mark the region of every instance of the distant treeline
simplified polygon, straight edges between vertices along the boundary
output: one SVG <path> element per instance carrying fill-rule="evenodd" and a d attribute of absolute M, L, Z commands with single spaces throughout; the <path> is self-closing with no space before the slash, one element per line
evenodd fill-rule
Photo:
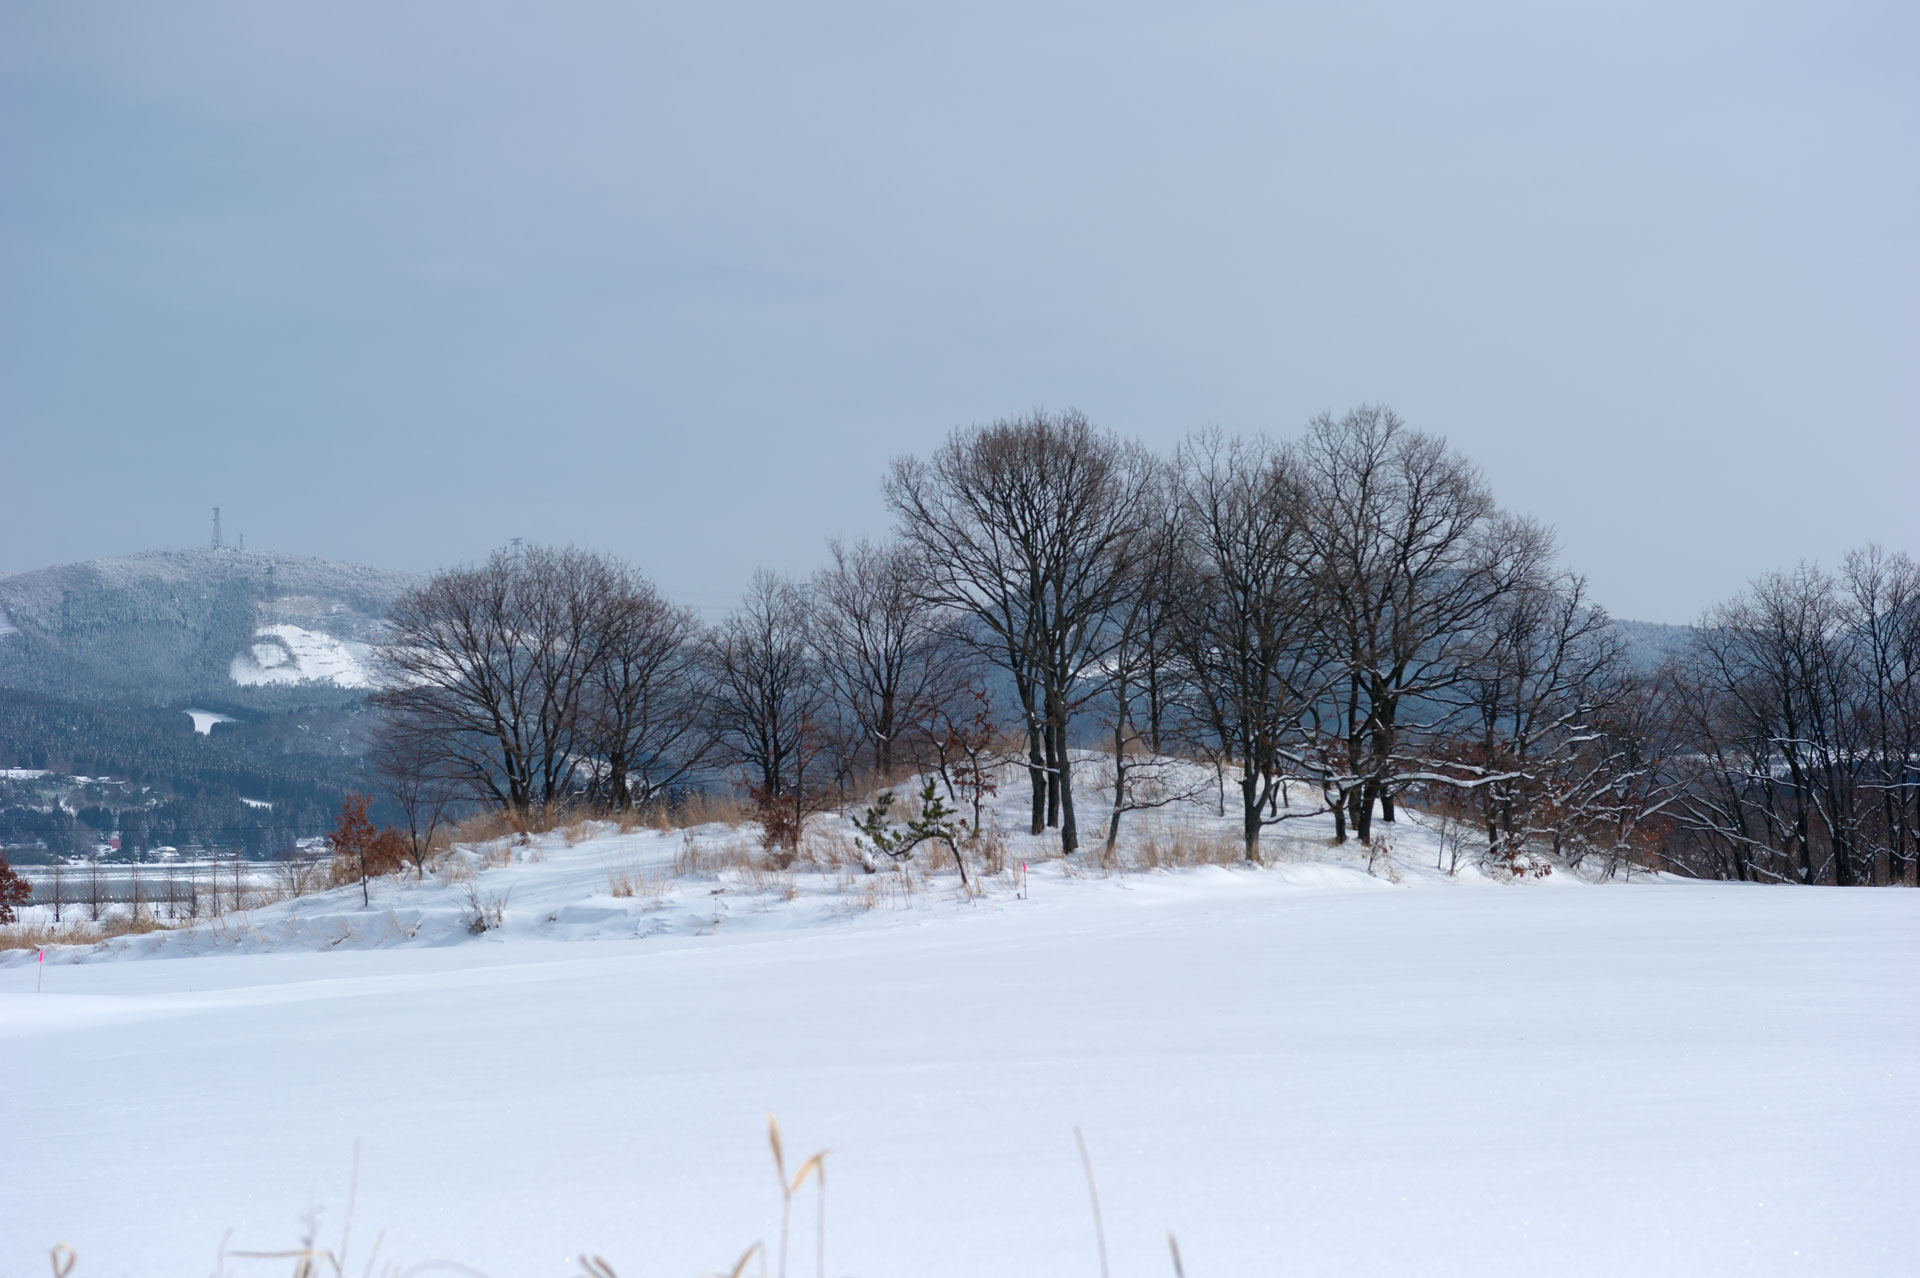
<path fill-rule="evenodd" d="M 79 854 L 117 830 L 128 855 L 160 846 L 207 845 L 267 856 L 328 828 L 346 790 L 366 786 L 362 762 L 370 718 L 364 705 L 217 725 L 211 735 L 196 734 L 186 713 L 134 703 L 82 702 L 14 689 L 0 689 L 0 767 L 49 771 L 47 778 L 0 780 L 0 845 L 44 845 L 51 854 Z M 74 776 L 112 781 L 76 784 Z M 271 803 L 271 809 L 241 802 Z"/>

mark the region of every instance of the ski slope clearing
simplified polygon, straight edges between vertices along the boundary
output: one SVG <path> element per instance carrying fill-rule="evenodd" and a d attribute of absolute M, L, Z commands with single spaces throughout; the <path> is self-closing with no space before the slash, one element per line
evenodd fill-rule
<path fill-rule="evenodd" d="M 419 885 L 334 890 L 193 929 L 50 954 L 41 995 L 24 954 L 0 966 L 0 1053 L 11 1176 L 0 1272 L 35 1272 L 54 1241 L 78 1249 L 77 1275 L 209 1273 L 217 1250 L 293 1247 L 315 1208 L 324 1245 L 337 1244 L 357 1140 L 361 1162 L 350 1271 L 380 1242 L 380 1261 L 457 1260 L 493 1276 L 576 1272 L 581 1253 L 603 1254 L 625 1278 L 724 1271 L 752 1240 L 776 1240 L 780 1210 L 764 1133 L 768 1109 L 782 1120 L 789 1163 L 828 1146 L 827 1272 L 838 1275 L 1096 1274 L 1100 1270 L 1072 1128 L 1083 1127 L 1096 1169 L 1113 1275 L 1169 1275 L 1166 1232 L 1177 1233 L 1188 1274 L 1909 1274 L 1919 1249 L 1920 1113 L 1912 1083 L 1920 1048 L 1920 897 L 1911 892 L 1448 878 L 1404 860 L 1385 875 L 1298 847 L 1265 870 L 1216 867 L 1103 876 L 1035 863 L 1024 899 L 998 879 L 983 899 L 963 900 L 950 873 L 862 905 L 864 884 L 900 879 L 823 867 L 782 880 L 713 852 L 694 863 L 679 832 L 575 833 Z M 814 1273 L 812 1187 L 795 1201 L 792 1274 Z M 504 902 L 498 927 L 477 937 L 458 922 L 467 893 Z M 227 1261 L 229 1273 L 282 1272 L 286 1262 Z M 649 883 L 622 897 L 608 889 L 623 872 Z M 684 875 L 645 879 L 678 856 Z"/>
<path fill-rule="evenodd" d="M 368 667 L 370 647 L 364 643 L 345 641 L 325 633 L 290 624 L 277 624 L 258 628 L 253 645 L 232 659 L 229 673 L 234 683 L 245 686 L 310 683 L 330 683 L 345 688 L 368 688 L 373 684 Z"/>
<path fill-rule="evenodd" d="M 217 712 L 189 708 L 184 711 L 192 720 L 194 731 L 200 735 L 209 735 L 217 724 L 237 722 L 232 716 Z"/>

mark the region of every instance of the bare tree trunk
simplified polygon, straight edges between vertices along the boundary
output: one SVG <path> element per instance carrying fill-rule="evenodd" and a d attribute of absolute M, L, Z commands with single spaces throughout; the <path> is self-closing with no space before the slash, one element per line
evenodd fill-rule
<path fill-rule="evenodd" d="M 1046 824 L 1050 829 L 1061 824 L 1061 794 L 1063 774 L 1063 759 L 1058 722 L 1055 713 L 1055 700 L 1050 694 L 1046 701 L 1047 710 L 1044 733 L 1047 785 Z"/>
<path fill-rule="evenodd" d="M 1065 744 L 1065 724 L 1060 722 L 1055 729 L 1056 752 L 1055 793 L 1058 799 L 1062 846 L 1063 852 L 1070 854 L 1078 850 L 1077 823 L 1071 784 L 1071 764 Z"/>
<path fill-rule="evenodd" d="M 1030 833 L 1035 836 L 1041 835 L 1046 827 L 1048 786 L 1046 762 L 1042 742 L 1042 734 L 1037 727 L 1031 727 L 1028 734 L 1029 748 L 1028 770 L 1032 793 Z"/>
<path fill-rule="evenodd" d="M 1245 859 L 1250 862 L 1258 862 L 1261 824 L 1260 811 L 1262 800 L 1258 790 L 1258 781 L 1252 769 L 1244 770 L 1241 782 L 1243 805 L 1243 842 Z"/>

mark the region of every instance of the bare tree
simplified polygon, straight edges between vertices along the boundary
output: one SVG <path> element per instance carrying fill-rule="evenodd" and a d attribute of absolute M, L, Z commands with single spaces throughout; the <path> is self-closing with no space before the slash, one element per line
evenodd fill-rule
<path fill-rule="evenodd" d="M 1449 760 L 1453 786 L 1474 791 L 1490 850 L 1502 840 L 1522 843 L 1537 832 L 1533 822 L 1554 810 L 1542 801 L 1554 790 L 1552 774 L 1594 736 L 1597 719 L 1624 688 L 1617 678 L 1624 670 L 1624 645 L 1603 611 L 1588 601 L 1585 579 L 1571 573 L 1556 579 L 1523 580 L 1485 611 L 1480 644 L 1458 684 L 1438 694 L 1464 710 L 1463 734 L 1473 749 Z"/>
<path fill-rule="evenodd" d="M 592 672 L 600 665 L 609 631 L 605 615 L 621 574 L 612 560 L 578 551 L 535 547 L 517 555 L 497 551 L 483 566 L 443 572 L 396 602 L 390 613 L 390 638 L 379 650 L 381 688 L 375 700 L 390 716 L 435 732 L 446 761 L 473 793 L 517 812 L 556 802 L 571 791 L 588 752 L 583 711 Z"/>
<path fill-rule="evenodd" d="M 692 611 L 671 605 L 659 596 L 652 584 L 622 566 L 614 570 L 598 622 L 597 662 L 586 671 L 584 738 L 596 764 L 589 791 L 617 812 L 651 804 L 687 779 L 708 755 L 713 741 L 706 725 L 699 625 Z"/>
<path fill-rule="evenodd" d="M 1098 669 L 1113 638 L 1105 621 L 1135 580 L 1130 564 L 1152 515 L 1147 478 L 1151 463 L 1142 450 L 1096 431 L 1083 415 L 1071 410 L 1055 416 L 1042 412 L 957 431 L 930 461 L 902 458 L 893 463 L 886 492 L 904 540 L 914 547 L 922 565 L 927 596 L 955 611 L 975 631 L 977 649 L 1006 669 L 1014 683 L 1028 738 L 1033 833 L 1057 822 L 1064 851 L 1073 852 L 1079 844 L 1068 742 L 1072 715 L 1086 695 L 1081 672 Z"/>
<path fill-rule="evenodd" d="M 1868 800 L 1876 815 L 1887 880 L 1920 883 L 1920 565 L 1904 554 L 1891 554 L 1874 545 L 1847 555 L 1842 575 L 1849 626 L 1855 637 L 1865 690 L 1860 704 L 1870 738 Z"/>
<path fill-rule="evenodd" d="M 1370 838 L 1373 811 L 1392 822 L 1396 797 L 1404 788 L 1432 778 L 1436 759 L 1421 747 L 1446 740 L 1447 726 L 1437 715 L 1415 720 L 1404 713 L 1440 697 L 1466 677 L 1487 612 L 1519 585 L 1538 576 L 1551 552 L 1550 539 L 1536 526 L 1500 514 L 1478 472 L 1442 440 L 1411 431 L 1388 409 L 1363 406 L 1336 420 L 1326 414 L 1314 420 L 1296 456 L 1304 507 L 1302 567 L 1308 571 L 1323 618 L 1321 644 L 1342 667 L 1341 682 L 1325 705 L 1333 730 L 1323 749 L 1320 773 L 1345 801 L 1347 819 L 1363 842 Z"/>
<path fill-rule="evenodd" d="M 1849 885 L 1895 876 L 1901 848 L 1913 846 L 1908 800 L 1914 785 L 1914 757 L 1903 739 L 1901 699 L 1911 694 L 1912 602 L 1898 561 L 1875 565 L 1865 556 L 1855 559 L 1846 588 L 1812 565 L 1760 577 L 1740 596 L 1711 610 L 1698 628 L 1683 668 L 1678 720 L 1689 741 L 1690 774 L 1681 811 L 1690 834 L 1720 854 L 1733 877 L 1782 878 Z"/>
<path fill-rule="evenodd" d="M 408 858 L 415 867 L 417 878 L 424 880 L 424 868 L 436 837 L 457 799 L 459 782 L 454 759 L 441 749 L 438 736 L 428 725 L 412 719 L 390 717 L 383 721 L 371 747 L 370 757 L 380 788 L 391 797 L 403 814 Z"/>
<path fill-rule="evenodd" d="M 730 761 L 746 770 L 749 784 L 762 811 L 769 843 L 796 845 L 805 816 L 823 801 L 819 773 L 830 743 L 830 702 L 814 656 L 806 598 L 792 582 L 764 570 L 755 574 L 739 606 L 711 634 L 707 651 L 713 690 L 709 703 L 714 733 Z"/>
<path fill-rule="evenodd" d="M 852 722 L 877 779 L 885 784 L 900 766 L 919 762 L 926 752 L 926 724 L 967 692 L 967 654 L 952 638 L 939 608 L 922 589 L 918 561 L 906 545 L 876 544 L 863 540 L 850 547 L 830 541 L 831 564 L 815 575 L 810 594 L 813 638 L 828 689 L 843 714 Z"/>
<path fill-rule="evenodd" d="M 1102 707 L 1110 746 L 1110 806 L 1103 852 L 1110 857 L 1117 844 L 1124 815 L 1190 800 L 1208 784 L 1194 781 L 1191 767 L 1161 756 L 1165 713 L 1174 695 L 1177 619 L 1181 593 L 1192 585 L 1182 571 L 1180 512 L 1172 497 L 1172 477 L 1157 467 L 1151 478 L 1150 510 L 1155 513 L 1140 537 L 1130 567 L 1136 578 L 1130 589 L 1120 592 L 1105 622 L 1109 635 L 1103 667 Z"/>
<path fill-rule="evenodd" d="M 540 803 L 549 806 L 576 790 L 581 768 L 592 758 L 592 732 L 584 710 L 595 687 L 594 673 L 605 668 L 607 647 L 618 628 L 610 623 L 628 574 L 611 558 L 570 549 L 557 551 L 537 547 L 526 550 L 515 582 L 520 614 L 536 640 L 530 652 L 538 710 L 531 726 L 531 773 Z"/>
<path fill-rule="evenodd" d="M 1659 858 L 1672 822 L 1669 813 L 1683 798 L 1676 761 L 1682 745 L 1671 729 L 1676 684 L 1669 667 L 1646 674 L 1624 665 L 1607 673 L 1607 688 L 1578 732 L 1564 742 L 1547 774 L 1533 823 L 1546 829 L 1556 854 L 1573 866 L 1596 853 L 1605 859 L 1608 877 L 1624 868 L 1629 875 L 1636 860 L 1652 862 Z"/>
<path fill-rule="evenodd" d="M 1178 638 L 1189 685 L 1188 707 L 1221 763 L 1239 766 L 1243 841 L 1246 858 L 1257 861 L 1261 829 L 1288 770 L 1310 771 L 1306 752 L 1313 739 L 1302 724 L 1326 698 L 1329 664 L 1321 644 L 1319 600 L 1309 571 L 1303 500 L 1295 465 L 1287 451 L 1264 440 L 1229 439 L 1214 430 L 1190 437 L 1177 458 L 1179 582 L 1175 588 Z"/>
<path fill-rule="evenodd" d="M 101 873 L 100 859 L 97 852 L 90 851 L 87 855 L 84 902 L 87 908 L 89 921 L 96 922 L 100 921 L 107 896 Z"/>

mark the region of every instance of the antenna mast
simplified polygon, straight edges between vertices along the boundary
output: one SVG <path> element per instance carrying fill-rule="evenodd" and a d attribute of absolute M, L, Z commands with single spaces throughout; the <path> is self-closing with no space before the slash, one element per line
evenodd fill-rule
<path fill-rule="evenodd" d="M 216 506 L 213 510 L 213 527 L 211 545 L 212 549 L 219 550 L 222 546 L 220 508 Z"/>

